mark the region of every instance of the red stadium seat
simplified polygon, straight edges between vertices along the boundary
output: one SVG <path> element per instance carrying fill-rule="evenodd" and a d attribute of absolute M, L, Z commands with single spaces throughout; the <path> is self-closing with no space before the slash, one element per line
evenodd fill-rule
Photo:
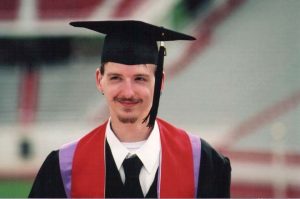
<path fill-rule="evenodd" d="M 100 5 L 103 1 L 104 0 L 66 0 L 62 1 L 44 0 L 39 0 L 38 2 L 37 0 L 38 12 L 38 17 L 41 19 L 51 19 L 72 18 L 81 18 L 88 17 L 96 7 Z"/>
<path fill-rule="evenodd" d="M 17 18 L 19 6 L 20 4 L 20 0 L 1 0 L 0 7 L 0 20 L 13 20 Z"/>

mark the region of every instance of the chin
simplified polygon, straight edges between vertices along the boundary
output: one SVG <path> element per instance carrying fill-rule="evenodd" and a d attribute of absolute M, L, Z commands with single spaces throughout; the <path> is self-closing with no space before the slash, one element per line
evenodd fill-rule
<path fill-rule="evenodd" d="M 118 116 L 118 120 L 122 123 L 127 124 L 133 124 L 137 122 L 138 121 L 138 117 L 127 117 L 129 116 L 126 117 Z"/>

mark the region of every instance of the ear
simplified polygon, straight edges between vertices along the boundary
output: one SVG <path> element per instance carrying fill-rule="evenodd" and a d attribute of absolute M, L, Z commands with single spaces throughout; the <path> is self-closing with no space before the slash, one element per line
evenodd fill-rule
<path fill-rule="evenodd" d="M 162 77 L 161 88 L 161 93 L 163 91 L 165 82 L 165 72 L 163 71 Z"/>
<path fill-rule="evenodd" d="M 103 77 L 103 75 L 101 73 L 99 68 L 97 68 L 96 71 L 96 86 L 98 90 L 102 93 L 103 93 L 103 87 L 101 81 Z"/>

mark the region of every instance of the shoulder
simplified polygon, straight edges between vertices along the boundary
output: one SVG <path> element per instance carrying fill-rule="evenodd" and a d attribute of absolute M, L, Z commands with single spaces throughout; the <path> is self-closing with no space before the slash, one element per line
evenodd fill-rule
<path fill-rule="evenodd" d="M 214 164 L 211 166 L 215 165 L 226 166 L 230 166 L 230 163 L 229 158 L 226 157 L 216 150 L 207 142 L 203 139 L 201 139 L 201 153 L 202 159 L 204 159 L 207 164 Z M 230 169 L 231 171 L 231 168 L 227 168 Z"/>
<path fill-rule="evenodd" d="M 47 157 L 41 167 L 36 177 L 29 195 L 29 197 L 40 197 L 38 198 L 46 197 L 51 198 L 55 197 L 59 197 L 63 198 L 66 197 L 65 191 L 63 185 L 60 172 L 59 163 L 59 158 L 58 151 L 52 151 Z"/>
<path fill-rule="evenodd" d="M 46 168 L 44 169 L 51 168 L 55 168 L 59 167 L 59 150 L 54 150 L 56 151 L 52 151 L 46 158 L 42 165 L 41 169 Z"/>
<path fill-rule="evenodd" d="M 58 174 L 59 168 L 59 151 L 57 150 L 55 151 L 53 151 L 49 154 L 48 155 L 44 161 L 37 174 L 36 179 L 43 179 L 49 177 L 47 176 L 52 176 L 54 174 Z"/>
<path fill-rule="evenodd" d="M 212 197 L 219 198 L 219 197 L 226 198 L 230 197 L 231 170 L 230 160 L 226 157 L 213 148 L 210 144 L 208 144 L 205 140 L 201 139 L 201 157 L 200 170 L 199 179 L 198 196 L 208 198 Z"/>

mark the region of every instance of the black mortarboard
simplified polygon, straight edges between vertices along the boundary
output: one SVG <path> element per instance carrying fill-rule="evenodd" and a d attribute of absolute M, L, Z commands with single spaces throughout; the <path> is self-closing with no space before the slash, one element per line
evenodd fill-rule
<path fill-rule="evenodd" d="M 106 35 L 104 42 L 101 59 L 102 63 L 109 62 L 115 62 L 129 65 L 140 64 L 153 64 L 158 65 L 155 74 L 155 84 L 152 108 L 151 108 L 150 112 L 144 121 L 146 121 L 149 117 L 148 126 L 153 127 L 157 114 L 159 104 L 160 92 L 162 80 L 164 57 L 166 53 L 163 45 L 161 45 L 158 51 L 157 44 L 158 41 L 188 40 L 195 40 L 195 38 L 191 36 L 143 22 L 130 20 L 126 20 L 124 21 L 79 21 L 69 23 L 73 26 L 87 28 Z"/>

